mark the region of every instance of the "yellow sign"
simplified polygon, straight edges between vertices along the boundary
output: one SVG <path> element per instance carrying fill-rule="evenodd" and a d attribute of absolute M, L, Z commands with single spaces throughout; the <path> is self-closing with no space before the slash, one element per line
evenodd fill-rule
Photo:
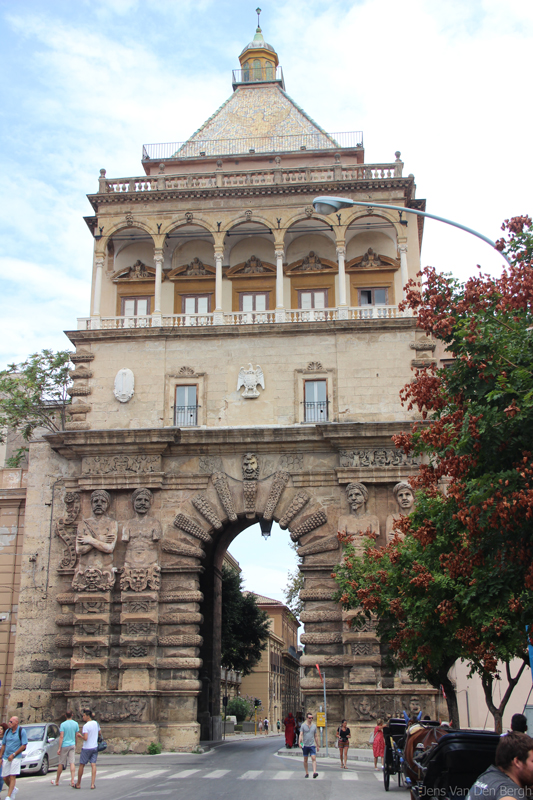
<path fill-rule="evenodd" d="M 316 719 L 316 723 L 317 727 L 325 727 L 325 712 L 317 712 Z"/>

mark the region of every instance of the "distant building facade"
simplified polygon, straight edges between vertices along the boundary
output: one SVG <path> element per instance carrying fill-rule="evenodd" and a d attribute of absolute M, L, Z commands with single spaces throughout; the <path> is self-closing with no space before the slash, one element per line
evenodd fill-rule
<path fill-rule="evenodd" d="M 257 606 L 268 614 L 270 622 L 270 628 L 267 645 L 260 661 L 251 673 L 242 679 L 240 694 L 261 700 L 261 713 L 268 718 L 274 728 L 278 719 L 282 721 L 290 711 L 296 716 L 302 710 L 302 697 L 300 689 L 299 660 L 301 655 L 298 651 L 298 633 L 299 623 L 283 603 L 261 595 L 256 594 Z"/>

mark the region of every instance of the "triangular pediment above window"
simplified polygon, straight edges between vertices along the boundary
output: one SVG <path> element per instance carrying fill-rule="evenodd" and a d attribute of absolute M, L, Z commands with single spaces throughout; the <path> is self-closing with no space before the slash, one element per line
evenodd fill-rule
<path fill-rule="evenodd" d="M 195 257 L 189 264 L 179 266 L 169 272 L 167 277 L 171 280 L 178 280 L 184 278 L 212 279 L 215 275 L 215 267 L 203 263 L 199 258 Z"/>
<path fill-rule="evenodd" d="M 238 264 L 230 268 L 227 273 L 227 278 L 240 277 L 253 277 L 257 275 L 276 275 L 276 266 L 270 263 L 262 261 L 253 254 L 247 261 Z"/>
<path fill-rule="evenodd" d="M 138 260 L 132 265 L 115 271 L 112 278 L 113 282 L 126 282 L 145 281 L 154 279 L 156 271 L 154 267 L 148 266 L 139 260 Z"/>
<path fill-rule="evenodd" d="M 315 251 L 311 251 L 303 258 L 290 263 L 286 269 L 286 274 L 290 274 L 306 272 L 318 272 L 325 273 L 337 272 L 338 268 L 338 264 L 335 262 L 325 258 L 320 257 Z"/>
<path fill-rule="evenodd" d="M 354 271 L 364 269 L 374 270 L 383 269 L 399 269 L 400 265 L 398 260 L 396 259 L 379 254 L 370 248 L 362 255 L 352 259 L 346 263 L 346 271 Z"/>

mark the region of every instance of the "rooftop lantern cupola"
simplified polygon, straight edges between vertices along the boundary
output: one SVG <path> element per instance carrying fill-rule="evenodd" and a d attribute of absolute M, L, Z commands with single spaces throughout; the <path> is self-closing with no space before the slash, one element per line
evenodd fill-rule
<path fill-rule="evenodd" d="M 284 89 L 283 77 L 277 53 L 271 45 L 265 42 L 259 22 L 260 8 L 256 9 L 258 16 L 258 25 L 252 42 L 245 46 L 239 57 L 241 69 L 233 71 L 233 88 L 245 84 L 260 84 L 277 82 Z"/>

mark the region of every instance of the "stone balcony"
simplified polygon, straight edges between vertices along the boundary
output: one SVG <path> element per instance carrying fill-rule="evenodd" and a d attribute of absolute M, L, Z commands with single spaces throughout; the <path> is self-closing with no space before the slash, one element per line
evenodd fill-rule
<path fill-rule="evenodd" d="M 91 317 L 78 318 L 78 330 L 90 330 L 164 327 L 169 328 L 201 328 L 219 325 L 231 326 L 299 323 L 329 322 L 344 320 L 373 321 L 411 317 L 411 310 L 401 311 L 395 306 L 378 306 L 344 307 L 306 310 L 300 309 L 280 309 L 273 311 L 249 312 L 217 312 L 206 314 L 186 314 L 135 316 Z"/>
<path fill-rule="evenodd" d="M 160 172 L 158 175 L 110 179 L 106 178 L 105 170 L 101 170 L 98 194 L 109 194 L 203 189 L 201 190 L 247 187 L 287 186 L 301 184 L 322 184 L 330 182 L 379 181 L 402 177 L 403 165 L 398 152 L 397 160 L 391 163 L 373 164 L 341 164 L 340 160 L 330 165 L 283 168 L 279 165 L 257 169 L 229 171 L 221 167 L 209 172 L 201 172 L 177 174 Z"/>

